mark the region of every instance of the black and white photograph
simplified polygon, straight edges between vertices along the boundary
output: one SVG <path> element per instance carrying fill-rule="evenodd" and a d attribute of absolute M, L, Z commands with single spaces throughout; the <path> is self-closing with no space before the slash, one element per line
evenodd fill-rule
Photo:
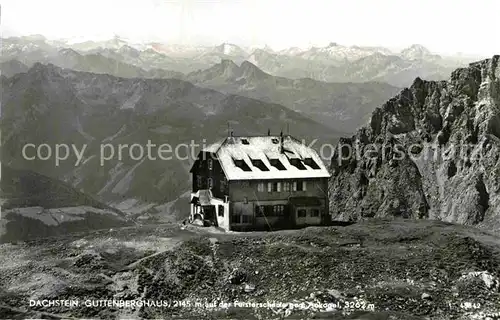
<path fill-rule="evenodd" d="M 65 0 L 0 0 L 0 319 L 191 319 L 500 320 L 500 0 L 379 0 Z"/>

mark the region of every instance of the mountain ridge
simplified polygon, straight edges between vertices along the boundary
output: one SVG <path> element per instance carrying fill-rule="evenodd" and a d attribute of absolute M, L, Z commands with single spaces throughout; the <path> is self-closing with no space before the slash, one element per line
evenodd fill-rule
<path fill-rule="evenodd" d="M 68 42 L 54 42 L 39 40 L 22 44 L 22 39 L 5 39 L 4 59 L 17 59 L 26 64 L 30 61 L 46 59 L 47 53 L 61 47 L 78 48 L 83 54 L 100 53 L 109 58 L 147 70 L 154 68 L 170 70 L 186 74 L 201 69 L 206 69 L 225 59 L 230 59 L 239 64 L 247 59 L 264 71 L 273 75 L 295 79 L 308 77 L 327 82 L 349 82 L 384 81 L 398 87 L 408 86 L 415 77 L 433 77 L 440 80 L 446 79 L 453 69 L 464 65 L 465 61 L 463 57 L 452 58 L 431 54 L 429 50 L 419 45 L 413 45 L 398 53 L 382 47 L 344 46 L 334 43 L 324 47 L 313 47 L 308 49 L 292 48 L 276 52 L 265 47 L 245 49 L 230 43 L 225 43 L 215 46 L 196 46 L 186 47 L 168 44 L 150 44 L 133 47 L 133 44 L 112 39 L 109 45 L 97 41 L 93 47 L 89 42 L 82 47 Z M 362 59 L 379 54 L 398 57 L 400 62 L 390 65 L 376 65 Z M 356 76 L 348 74 L 352 68 L 358 69 Z M 376 69 L 381 76 L 375 78 L 371 75 Z"/>
<path fill-rule="evenodd" d="M 318 138 L 333 142 L 339 133 L 281 105 L 199 87 L 180 79 L 166 79 L 118 78 L 110 75 L 81 72 L 37 63 L 26 73 L 18 74 L 11 78 L 3 78 L 3 101 L 1 123 L 2 131 L 9 133 L 2 136 L 2 161 L 7 164 L 16 163 L 23 167 L 69 183 L 77 189 L 97 197 L 101 201 L 118 205 L 125 202 L 161 204 L 175 200 L 190 187 L 188 170 L 194 160 L 181 149 L 179 157 L 163 161 L 155 154 L 159 147 L 151 149 L 156 160 L 147 158 L 134 160 L 125 149 L 123 158 L 114 157 L 100 165 L 101 145 L 110 144 L 115 148 L 121 145 L 130 146 L 134 144 L 146 146 L 149 140 L 157 146 L 167 143 L 173 148 L 179 145 L 209 143 L 227 135 L 228 122 L 236 130 L 235 134 L 265 134 L 269 129 L 276 133 L 283 129 L 283 123 L 288 122 L 293 133 L 309 141 Z M 29 161 L 21 157 L 21 148 L 27 143 L 56 145 L 64 144 L 88 147 L 80 164 L 75 167 L 77 158 L 73 154 L 57 167 L 50 161 L 35 160 Z"/>
<path fill-rule="evenodd" d="M 473 63 L 466 68 L 459 68 L 453 72 L 449 81 L 427 81 L 417 78 L 411 87 L 405 89 L 373 112 L 369 124 L 359 129 L 355 135 L 349 138 L 342 138 L 332 159 L 331 171 L 333 176 L 330 183 L 332 216 L 337 219 L 356 220 L 368 217 L 399 216 L 414 218 L 428 218 L 500 229 L 500 105 L 500 56 L 496 55 L 491 58 Z M 357 150 L 361 156 L 350 156 L 348 150 Z M 398 157 L 395 149 L 400 147 L 402 156 Z"/>
<path fill-rule="evenodd" d="M 258 66 L 246 60 L 242 62 L 239 66 L 231 60 L 226 59 L 210 68 L 185 75 L 185 79 L 201 86 L 211 88 L 216 90 L 245 96 L 269 102 L 277 103 L 308 116 L 318 122 L 340 131 L 351 132 L 356 128 L 365 123 L 367 116 L 379 105 L 398 92 L 400 89 L 382 82 L 358 83 L 327 83 L 309 78 L 295 79 L 289 79 L 284 77 L 274 76 L 261 70 Z"/>

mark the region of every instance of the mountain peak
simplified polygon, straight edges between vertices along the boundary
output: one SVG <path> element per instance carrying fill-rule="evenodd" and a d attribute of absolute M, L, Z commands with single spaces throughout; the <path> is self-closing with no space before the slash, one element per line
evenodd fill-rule
<path fill-rule="evenodd" d="M 59 50 L 59 54 L 66 56 L 80 56 L 80 54 L 75 50 L 71 48 L 63 48 Z"/>
<path fill-rule="evenodd" d="M 265 72 L 249 61 L 243 61 L 239 67 L 236 63 L 229 59 L 222 59 L 221 62 L 208 69 L 199 71 L 188 75 L 188 78 L 196 82 L 201 81 L 206 81 L 219 80 L 223 79 L 227 81 L 240 80 L 244 79 L 248 82 L 254 80 L 261 80 L 268 76 Z"/>
<path fill-rule="evenodd" d="M 199 71 L 187 76 L 192 78 L 192 80 L 203 80 L 205 81 L 211 79 L 215 79 L 219 78 L 230 79 L 237 77 L 239 74 L 239 67 L 232 60 L 228 59 L 221 59 L 220 63 L 217 64 L 208 69 Z"/>
<path fill-rule="evenodd" d="M 409 47 L 402 50 L 401 53 L 402 56 L 409 59 L 419 59 L 432 55 L 431 51 L 422 45 L 420 44 L 414 44 Z"/>
<path fill-rule="evenodd" d="M 118 52 L 128 54 L 134 57 L 139 57 L 140 53 L 140 51 L 134 48 L 127 44 L 122 46 L 121 46 L 118 51 Z"/>
<path fill-rule="evenodd" d="M 223 43 L 216 47 L 216 51 L 225 55 L 230 56 L 241 55 L 245 53 L 243 49 L 236 45 L 231 43 L 223 42 L 225 43 Z"/>
<path fill-rule="evenodd" d="M 241 72 L 243 77 L 248 80 L 261 80 L 267 77 L 268 75 L 254 64 L 246 60 L 244 61 L 243 61 L 240 67 Z"/>

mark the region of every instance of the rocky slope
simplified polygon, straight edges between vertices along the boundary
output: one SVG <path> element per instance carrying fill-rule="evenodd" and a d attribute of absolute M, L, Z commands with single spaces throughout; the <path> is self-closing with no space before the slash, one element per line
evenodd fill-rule
<path fill-rule="evenodd" d="M 104 204 L 74 189 L 69 185 L 31 171 L 16 169 L 2 165 L 0 191 L 1 199 L 0 242 L 15 241 L 62 235 L 66 235 L 73 232 L 86 232 L 97 229 L 126 226 L 132 224 L 123 213 Z"/>
<path fill-rule="evenodd" d="M 87 234 L 13 244 L 0 245 L 0 318 L 40 318 L 63 319 L 73 318 L 116 319 L 160 318 L 167 319 L 284 319 L 446 320 L 493 320 L 499 312 L 500 298 L 499 285 L 500 241 L 498 237 L 474 228 L 434 221 L 413 221 L 409 220 L 379 221 L 374 220 L 343 227 L 307 228 L 302 230 L 256 233 L 218 233 L 166 225 L 100 231 Z M 61 306 L 45 307 L 28 305 L 29 299 L 70 299 L 80 304 L 72 307 Z M 87 305 L 100 300 L 116 300 L 116 305 Z M 119 301 L 128 301 L 129 305 L 120 307 Z M 134 300 L 138 301 L 134 308 L 129 304 Z M 277 304 L 265 306 L 266 302 Z"/>
<path fill-rule="evenodd" d="M 331 213 L 335 219 L 361 219 L 365 217 L 400 216 L 415 218 L 426 218 L 500 228 L 500 56 L 471 64 L 468 68 L 460 68 L 453 72 L 450 81 L 425 81 L 417 78 L 412 85 L 374 111 L 369 124 L 361 128 L 353 137 L 341 139 L 337 153 L 332 159 L 332 177 L 330 185 Z"/>
<path fill-rule="evenodd" d="M 381 82 L 357 83 L 328 83 L 310 79 L 290 79 L 271 75 L 262 71 L 255 65 L 247 61 L 242 62 L 240 66 L 230 60 L 224 60 L 210 68 L 185 75 L 186 79 L 198 85 L 224 92 L 246 96 L 268 102 L 280 104 L 342 132 L 351 133 L 357 128 L 366 123 L 371 112 L 389 98 L 395 95 L 400 89 Z"/>

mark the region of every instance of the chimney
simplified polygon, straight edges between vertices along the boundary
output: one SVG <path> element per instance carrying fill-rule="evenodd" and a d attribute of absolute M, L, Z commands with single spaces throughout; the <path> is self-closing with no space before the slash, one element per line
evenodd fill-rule
<path fill-rule="evenodd" d="M 281 131 L 280 134 L 280 151 L 283 155 L 284 151 L 284 147 L 283 144 L 284 140 L 283 135 L 283 131 Z"/>
<path fill-rule="evenodd" d="M 270 136 L 270 129 L 268 129 L 268 131 L 267 135 Z"/>

